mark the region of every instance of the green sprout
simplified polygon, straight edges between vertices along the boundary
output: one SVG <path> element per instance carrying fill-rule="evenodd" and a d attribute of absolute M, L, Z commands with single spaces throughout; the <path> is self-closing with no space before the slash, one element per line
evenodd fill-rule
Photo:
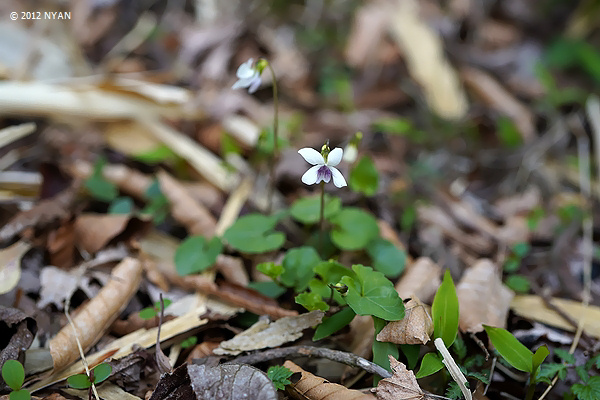
<path fill-rule="evenodd" d="M 155 303 L 152 307 L 148 307 L 141 310 L 138 315 L 139 315 L 141 319 L 148 320 L 157 317 L 157 316 L 160 311 L 161 306 L 160 301 Z M 168 299 L 164 299 L 164 306 L 165 308 L 172 303 L 172 301 Z"/>
<path fill-rule="evenodd" d="M 31 396 L 29 391 L 20 387 L 24 384 L 25 373 L 22 364 L 16 360 L 7 360 L 3 365 L 1 373 L 5 382 L 12 390 L 9 396 L 9 400 L 29 400 Z"/>

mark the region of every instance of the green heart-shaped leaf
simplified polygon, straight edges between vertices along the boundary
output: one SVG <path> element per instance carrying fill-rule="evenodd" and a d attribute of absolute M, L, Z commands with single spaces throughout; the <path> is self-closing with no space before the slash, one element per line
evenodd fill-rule
<path fill-rule="evenodd" d="M 357 250 L 365 248 L 369 242 L 379 235 L 379 228 L 376 219 L 370 214 L 358 208 L 345 208 L 331 218 L 331 222 L 335 225 L 331 235 L 333 241 L 335 245 L 344 250 Z"/>
<path fill-rule="evenodd" d="M 94 383 L 97 384 L 101 383 L 109 377 L 112 371 L 112 368 L 110 364 L 105 363 L 101 363 L 94 367 L 93 370 Z"/>
<path fill-rule="evenodd" d="M 372 268 L 359 265 L 354 265 L 352 268 L 356 275 L 356 280 L 349 276 L 342 277 L 341 282 L 349 287 L 345 298 L 350 307 L 359 315 L 371 315 L 389 321 L 399 320 L 403 318 L 405 309 L 402 301 L 394 287 L 393 283 L 381 273 L 373 270 Z"/>
<path fill-rule="evenodd" d="M 305 224 L 314 224 L 319 222 L 320 218 L 320 209 L 321 195 L 313 196 L 301 198 L 295 201 L 290 208 L 290 214 L 296 220 Z M 328 219 L 339 211 L 341 207 L 341 201 L 339 198 L 326 195 L 325 198 L 324 219 Z"/>
<path fill-rule="evenodd" d="M 372 196 L 377 192 L 379 181 L 379 175 L 371 158 L 365 155 L 359 161 L 350 172 L 349 181 L 349 185 L 351 189 L 363 193 L 368 196 Z"/>
<path fill-rule="evenodd" d="M 203 236 L 191 236 L 179 245 L 175 254 L 175 263 L 176 269 L 179 275 L 183 276 L 200 272 L 208 268 L 214 264 L 218 256 L 222 250 L 222 244 L 219 238 L 215 237 L 208 243 Z"/>
<path fill-rule="evenodd" d="M 290 249 L 284 257 L 282 264 L 284 271 L 280 277 L 282 283 L 286 286 L 295 288 L 296 292 L 300 292 L 307 288 L 309 282 L 314 276 L 314 267 L 321 262 L 321 258 L 314 248 L 306 246 Z"/>
<path fill-rule="evenodd" d="M 281 247 L 285 241 L 285 234 L 273 231 L 277 221 L 277 216 L 265 216 L 261 214 L 251 214 L 239 218 L 225 233 L 223 237 L 233 248 L 245 253 L 262 253 L 275 250 Z"/>
<path fill-rule="evenodd" d="M 383 273 L 386 277 L 393 278 L 398 277 L 404 269 L 405 265 L 406 256 L 404 252 L 389 241 L 381 238 L 376 238 L 367 246 L 367 252 L 373 261 L 373 266 L 375 270 Z"/>

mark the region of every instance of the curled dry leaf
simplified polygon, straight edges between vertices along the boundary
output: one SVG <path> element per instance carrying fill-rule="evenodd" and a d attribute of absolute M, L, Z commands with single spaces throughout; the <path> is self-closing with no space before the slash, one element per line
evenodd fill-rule
<path fill-rule="evenodd" d="M 253 325 L 248 329 L 229 340 L 221 342 L 219 348 L 215 349 L 213 353 L 221 355 L 226 354 L 235 355 L 239 354 L 243 351 L 248 351 L 276 347 L 282 344 L 297 340 L 302 336 L 302 331 L 313 326 L 317 325 L 321 322 L 324 315 L 323 311 L 311 311 L 311 312 L 290 317 L 285 317 L 273 322 L 269 322 L 262 319 Z"/>
<path fill-rule="evenodd" d="M 171 206 L 171 210 L 173 217 L 187 228 L 190 234 L 195 235 L 202 235 L 209 238 L 214 235 L 216 226 L 216 220 L 210 212 L 201 204 L 197 202 L 179 182 L 164 171 L 160 171 L 157 175 L 160 184 L 161 190 L 167 198 Z"/>
<path fill-rule="evenodd" d="M 75 246 L 74 248 L 75 236 L 74 225 L 73 221 L 65 221 L 55 230 L 48 235 L 47 249 L 49 254 L 51 266 L 52 265 L 65 268 L 70 268 L 72 265 L 74 260 Z"/>
<path fill-rule="evenodd" d="M 0 306 L 0 324 L 6 327 L 0 330 L 0 341 L 3 347 L 0 351 L 0 366 L 10 359 L 23 361 L 23 352 L 29 348 L 32 343 L 37 331 L 37 325 L 35 320 L 19 310 Z M 0 391 L 8 388 L 0 376 Z"/>
<path fill-rule="evenodd" d="M 445 57 L 441 38 L 422 19 L 419 12 L 420 3 L 415 0 L 406 0 L 399 2 L 395 2 L 390 11 L 389 28 L 392 37 L 404 51 L 406 64 L 411 75 L 423 88 L 425 97 L 432 110 L 442 117 L 450 119 L 457 119 L 465 116 L 468 106 L 467 99 L 455 70 Z"/>
<path fill-rule="evenodd" d="M 418 298 L 428 302 L 433 296 L 441 283 L 442 268 L 428 257 L 420 257 L 410 265 L 395 286 L 398 293 L 401 298 L 406 298 L 410 297 L 414 294 Z"/>
<path fill-rule="evenodd" d="M 104 247 L 113 239 L 123 233 L 126 236 L 132 235 L 138 232 L 150 227 L 150 223 L 128 215 L 122 214 L 98 214 L 88 213 L 78 216 L 75 222 L 75 226 L 76 244 L 89 253 L 94 254 Z"/>
<path fill-rule="evenodd" d="M 21 275 L 21 257 L 32 247 L 23 241 L 19 241 L 14 244 L 4 249 L 0 250 L 0 294 L 8 293 L 18 285 Z"/>
<path fill-rule="evenodd" d="M 498 270 L 494 264 L 488 259 L 481 259 L 474 265 L 466 270 L 456 288 L 460 310 L 460 318 L 459 325 L 461 330 L 474 333 L 484 331 L 482 324 L 500 327 L 504 327 L 514 293 L 502 283 Z"/>
<path fill-rule="evenodd" d="M 142 269 L 139 261 L 132 258 L 126 258 L 115 267 L 111 275 L 112 279 L 108 283 L 72 320 L 77 330 L 77 336 L 85 351 L 91 347 L 104 333 L 126 305 L 137 290 L 141 281 Z M 50 340 L 49 345 L 52 356 L 55 371 L 67 366 L 76 360 L 79 356 L 75 339 L 75 334 L 72 327 L 68 324 L 61 329 L 55 337 Z"/>
<path fill-rule="evenodd" d="M 404 364 L 398 361 L 392 356 L 388 356 L 390 361 L 390 366 L 393 372 L 393 376 L 379 381 L 377 388 L 373 389 L 376 394 L 378 400 L 416 400 L 425 398 L 425 394 L 419 386 L 413 372 L 408 370 Z"/>
<path fill-rule="evenodd" d="M 295 373 L 300 373 L 301 377 L 297 380 L 292 376 L 292 383 L 288 388 L 288 393 L 295 398 L 299 399 L 320 400 L 375 400 L 375 396 L 355 390 L 348 389 L 344 386 L 330 382 L 323 378 L 316 376 L 311 373 L 304 370 L 296 364 L 288 360 L 282 365 Z"/>
<path fill-rule="evenodd" d="M 425 305 L 414 295 L 405 305 L 405 317 L 399 321 L 392 321 L 385 326 L 377 336 L 377 341 L 390 342 L 397 344 L 425 344 L 430 340 L 430 336 L 433 332 L 433 325 L 431 317 L 428 312 Z"/>

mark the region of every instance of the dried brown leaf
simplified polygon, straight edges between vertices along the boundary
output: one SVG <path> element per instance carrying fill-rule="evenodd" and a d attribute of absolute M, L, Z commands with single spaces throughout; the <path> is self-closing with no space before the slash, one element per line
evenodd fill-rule
<path fill-rule="evenodd" d="M 142 269 L 139 261 L 132 258 L 126 258 L 113 269 L 109 283 L 89 302 L 82 309 L 72 320 L 77 330 L 77 335 L 85 352 L 101 337 L 138 289 L 142 275 Z M 59 370 L 75 361 L 79 355 L 72 326 L 68 325 L 62 328 L 55 337 L 50 340 L 49 345 L 53 360 L 55 371 Z"/>
<path fill-rule="evenodd" d="M 204 341 L 194 347 L 186 359 L 186 363 L 190 364 L 193 359 L 198 359 L 203 358 L 214 355 L 213 350 L 219 346 L 219 342 L 211 341 Z"/>
<path fill-rule="evenodd" d="M 75 248 L 74 244 L 75 238 L 74 223 L 71 221 L 67 221 L 54 231 L 50 232 L 48 239 L 47 248 L 49 255 L 51 265 L 64 268 L 70 268 L 73 264 L 74 260 Z"/>
<path fill-rule="evenodd" d="M 218 348 L 214 350 L 215 354 L 223 355 L 224 354 L 236 355 L 244 351 L 248 351 L 266 348 L 272 348 L 288 342 L 294 341 L 301 337 L 304 330 L 316 325 L 320 323 L 324 315 L 323 311 L 314 311 L 290 317 L 285 317 L 273 322 L 269 322 L 264 319 L 260 320 L 245 331 L 226 341 L 221 342 Z"/>
<path fill-rule="evenodd" d="M 477 333 L 484 330 L 482 324 L 500 327 L 504 327 L 514 293 L 502 283 L 498 269 L 489 259 L 481 259 L 474 265 L 466 270 L 456 288 L 460 309 L 460 318 L 459 325 L 462 331 Z"/>
<path fill-rule="evenodd" d="M 18 285 L 21 277 L 21 257 L 32 247 L 23 241 L 19 241 L 8 247 L 0 250 L 0 294 L 8 293 Z"/>
<path fill-rule="evenodd" d="M 403 0 L 394 4 L 388 11 L 390 15 L 389 22 L 389 30 L 392 37 L 404 52 L 406 64 L 411 75 L 423 88 L 425 97 L 432 110 L 444 118 L 455 119 L 465 116 L 468 106 L 466 96 L 458 79 L 456 72 L 445 56 L 442 41 L 438 34 L 423 21 L 419 13 L 420 3 L 415 0 Z"/>
<path fill-rule="evenodd" d="M 316 376 L 311 373 L 304 370 L 296 364 L 288 360 L 282 365 L 295 373 L 300 373 L 301 377 L 297 381 L 292 375 L 293 383 L 287 387 L 287 393 L 297 399 L 308 400 L 374 400 L 375 396 L 371 394 L 365 393 L 355 390 L 349 389 L 344 386 L 330 382 L 323 378 Z"/>
<path fill-rule="evenodd" d="M 217 271 L 221 273 L 226 280 L 237 285 L 244 287 L 248 285 L 249 279 L 248 274 L 246 270 L 242 260 L 240 258 L 221 254 L 217 258 L 215 265 Z"/>
<path fill-rule="evenodd" d="M 40 298 L 37 304 L 38 308 L 43 308 L 50 304 L 54 304 L 60 311 L 63 307 L 64 301 L 72 296 L 77 289 L 80 289 L 90 298 L 94 297 L 95 292 L 89 285 L 90 278 L 82 276 L 83 269 L 72 271 L 65 271 L 53 266 L 48 266 L 43 268 L 40 274 L 40 282 L 41 288 L 39 293 Z"/>
<path fill-rule="evenodd" d="M 441 283 L 442 268 L 428 257 L 420 257 L 409 266 L 395 286 L 398 293 L 401 298 L 406 298 L 410 297 L 414 294 L 418 298 L 428 302 L 433 296 Z"/>
<path fill-rule="evenodd" d="M 373 64 L 378 47 L 385 37 L 386 25 L 388 22 L 389 15 L 384 7 L 376 3 L 366 3 L 357 9 L 344 53 L 348 65 L 358 68 L 363 68 L 369 65 Z"/>
<path fill-rule="evenodd" d="M 237 400 L 243 398 L 249 398 L 269 400 L 278 400 L 277 391 L 272 382 L 265 373 L 258 369 L 249 365 L 223 364 L 215 367 L 211 367 L 204 365 L 188 365 L 188 373 L 190 377 L 191 384 L 197 400 L 211 400 L 215 399 L 232 400 Z"/>
<path fill-rule="evenodd" d="M 11 240 L 13 237 L 21 233 L 27 228 L 31 227 L 40 228 L 44 227 L 58 220 L 66 220 L 70 215 L 75 199 L 75 195 L 78 190 L 74 187 L 70 187 L 54 197 L 40 201 L 31 209 L 19 213 L 0 229 L 0 242 Z"/>
<path fill-rule="evenodd" d="M 148 223 L 124 214 L 96 214 L 88 213 L 78 216 L 75 222 L 75 233 L 77 245 L 89 253 L 94 254 L 100 250 L 105 246 L 113 239 L 126 231 L 136 231 L 138 226 L 142 229 L 149 227 Z"/>
<path fill-rule="evenodd" d="M 430 336 L 433 332 L 433 323 L 431 317 L 424 304 L 414 295 L 405 305 L 405 317 L 399 321 L 393 321 L 389 323 L 381 330 L 376 339 L 382 342 L 391 342 L 397 344 L 425 344 L 430 340 Z"/>
<path fill-rule="evenodd" d="M 404 364 L 398 361 L 392 356 L 388 356 L 393 373 L 392 377 L 381 380 L 375 390 L 378 400 L 412 400 L 423 399 L 425 398 L 425 394 L 419 386 L 413 372 L 408 370 Z"/>
<path fill-rule="evenodd" d="M 206 237 L 211 237 L 215 234 L 216 220 L 210 212 L 201 204 L 195 201 L 184 187 L 179 182 L 164 171 L 160 171 L 157 175 L 162 190 L 171 205 L 171 211 L 174 218 L 185 226 L 192 235 L 202 235 Z"/>

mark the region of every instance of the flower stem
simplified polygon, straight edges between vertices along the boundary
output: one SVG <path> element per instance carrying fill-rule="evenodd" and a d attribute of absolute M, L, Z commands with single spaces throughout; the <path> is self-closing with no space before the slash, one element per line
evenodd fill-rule
<path fill-rule="evenodd" d="M 272 201 L 274 190 L 275 179 L 274 172 L 276 161 L 278 157 L 278 114 L 279 110 L 277 85 L 276 76 L 271 64 L 268 61 L 266 64 L 271 74 L 273 91 L 274 112 L 273 131 L 273 141 L 274 139 L 273 148 L 269 168 L 269 181 L 267 197 L 268 198 L 267 209 L 267 213 L 270 213 L 272 209 Z"/>
<path fill-rule="evenodd" d="M 321 192 L 320 213 L 320 222 L 319 227 L 320 231 L 319 236 L 319 252 L 321 253 L 323 252 L 324 230 L 324 217 L 325 195 L 325 182 L 323 181 L 322 180 L 320 184 L 321 188 Z"/>

